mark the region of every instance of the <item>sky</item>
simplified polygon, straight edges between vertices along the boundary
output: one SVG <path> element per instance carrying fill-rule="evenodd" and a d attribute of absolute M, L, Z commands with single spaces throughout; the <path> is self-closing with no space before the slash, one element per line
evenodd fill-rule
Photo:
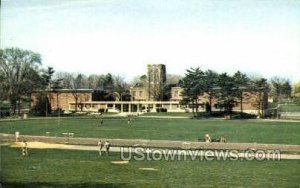
<path fill-rule="evenodd" d="M 31 50 L 42 54 L 43 66 L 52 66 L 57 71 L 80 72 L 87 74 L 105 74 L 109 72 L 122 76 L 127 80 L 132 80 L 135 76 L 146 74 L 146 64 L 166 64 L 168 74 L 177 74 L 184 75 L 187 69 L 193 67 L 199 67 L 205 70 L 210 69 L 220 72 L 227 72 L 231 74 L 239 70 L 253 76 L 261 76 L 269 79 L 275 76 L 285 77 L 293 82 L 300 81 L 300 0 L 294 0 L 25 0 L 1 0 L 1 25 L 0 48 L 15 47 Z"/>

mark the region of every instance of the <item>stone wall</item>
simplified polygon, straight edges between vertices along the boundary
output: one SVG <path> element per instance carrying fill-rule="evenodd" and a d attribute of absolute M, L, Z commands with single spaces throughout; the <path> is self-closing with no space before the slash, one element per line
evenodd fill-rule
<path fill-rule="evenodd" d="M 130 88 L 131 100 L 134 101 L 146 101 L 147 97 L 148 99 L 147 91 L 145 87 L 132 87 Z"/>

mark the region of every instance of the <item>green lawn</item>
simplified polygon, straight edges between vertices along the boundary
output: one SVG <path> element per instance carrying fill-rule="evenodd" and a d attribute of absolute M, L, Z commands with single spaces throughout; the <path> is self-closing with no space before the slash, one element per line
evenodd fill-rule
<path fill-rule="evenodd" d="M 86 118 L 72 118 L 31 120 L 11 121 L 0 121 L 0 132 L 15 134 L 13 133 L 19 130 L 21 134 L 40 135 L 45 135 L 45 132 L 50 132 L 50 136 L 62 136 L 62 132 L 74 132 L 76 137 L 120 138 L 143 139 L 177 140 L 195 141 L 199 138 L 203 138 L 206 133 L 209 133 L 214 139 L 224 135 L 229 142 L 247 142 L 293 144 L 300 144 L 300 122 L 270 122 L 255 120 L 206 120 L 184 119 L 162 119 L 144 118 L 140 117 L 134 119 L 130 125 L 127 124 L 127 118 L 106 118 L 103 125 L 99 128 L 100 120 L 98 119 Z"/>
<path fill-rule="evenodd" d="M 279 107 L 279 111 L 282 112 L 300 112 L 300 106 L 298 105 L 292 104 L 288 104 L 290 105 L 282 105 Z"/>
<path fill-rule="evenodd" d="M 115 153 L 111 156 L 107 157 L 99 157 L 97 152 L 79 151 L 51 150 L 30 150 L 30 157 L 26 158 L 21 158 L 19 149 L 1 146 L 1 180 L 3 187 L 28 187 L 32 188 L 37 187 L 101 187 L 105 186 L 110 187 L 187 187 L 288 187 L 300 187 L 300 177 L 299 173 L 300 165 L 300 160 L 264 161 L 191 161 L 130 161 L 129 164 L 121 165 L 114 165 L 109 162 L 113 160 L 119 160 L 119 154 Z M 158 171 L 143 171 L 138 168 L 150 168 L 158 169 Z"/>

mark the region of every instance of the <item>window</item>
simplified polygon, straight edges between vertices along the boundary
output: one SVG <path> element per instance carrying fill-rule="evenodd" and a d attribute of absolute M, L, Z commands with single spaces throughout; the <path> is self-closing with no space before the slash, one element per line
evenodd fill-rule
<path fill-rule="evenodd" d="M 178 91 L 175 91 L 174 96 L 174 97 L 178 97 L 179 95 L 178 96 Z"/>

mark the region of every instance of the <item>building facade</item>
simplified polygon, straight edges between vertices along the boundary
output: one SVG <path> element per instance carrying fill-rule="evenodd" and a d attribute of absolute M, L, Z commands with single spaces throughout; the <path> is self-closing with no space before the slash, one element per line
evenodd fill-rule
<path fill-rule="evenodd" d="M 183 88 L 177 86 L 169 88 L 171 94 L 169 99 L 163 101 L 163 90 L 166 80 L 166 69 L 165 65 L 157 64 L 159 65 L 147 65 L 147 76 L 146 83 L 138 83 L 130 88 L 131 101 L 120 101 L 116 99 L 115 101 L 97 101 L 97 97 L 93 96 L 98 92 L 90 89 L 78 89 L 76 90 L 64 89 L 53 91 L 47 91 L 46 94 L 51 105 L 52 110 L 56 110 L 60 109 L 64 111 L 87 111 L 96 112 L 100 110 L 103 111 L 103 110 L 111 112 L 154 112 L 160 109 L 164 109 L 169 112 L 181 112 L 192 111 L 192 104 L 185 105 L 181 105 L 180 102 L 183 98 Z M 245 113 L 259 114 L 262 109 L 266 109 L 268 99 L 267 94 L 243 92 L 243 101 L 242 108 Z M 207 103 L 211 102 L 212 111 L 221 111 L 216 107 L 218 100 L 215 98 L 210 99 L 209 95 L 205 94 L 198 97 L 199 111 L 205 111 L 206 105 Z M 37 103 L 37 97 L 41 92 L 32 93 L 32 107 Z M 241 105 L 239 101 L 233 109 L 235 111 L 241 111 Z"/>

